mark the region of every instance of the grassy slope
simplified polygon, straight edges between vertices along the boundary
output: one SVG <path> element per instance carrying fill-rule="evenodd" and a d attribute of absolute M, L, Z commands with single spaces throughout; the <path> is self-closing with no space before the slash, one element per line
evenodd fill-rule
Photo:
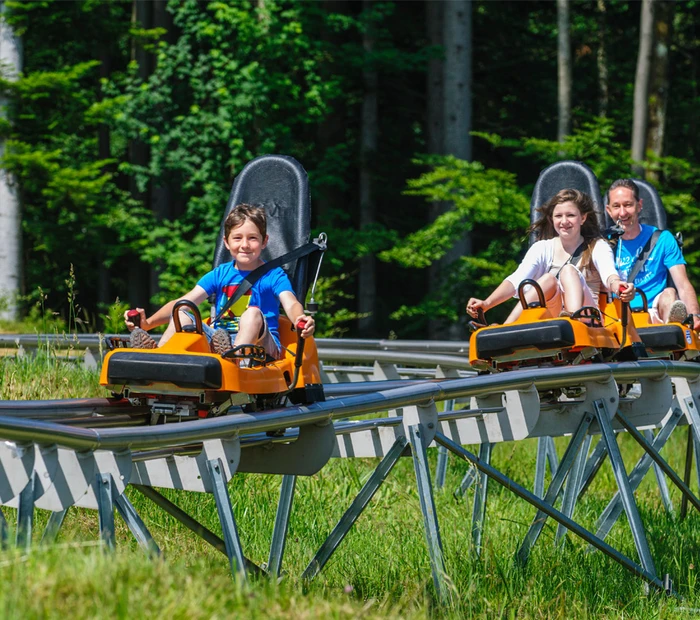
<path fill-rule="evenodd" d="M 227 559 L 131 489 L 128 494 L 166 555 L 164 561 L 145 558 L 118 517 L 117 554 L 104 554 L 97 544 L 97 515 L 92 511 L 70 510 L 57 544 L 46 549 L 38 544 L 48 513 L 36 510 L 34 549 L 27 555 L 13 549 L 0 554 L 0 605 L 5 617 L 128 617 L 160 616 L 204 618 L 242 614 L 255 617 L 424 617 L 430 615 L 501 617 L 600 617 L 677 618 L 700 606 L 694 580 L 700 561 L 700 521 L 695 513 L 683 523 L 665 516 L 651 475 L 637 494 L 659 574 L 670 572 L 685 600 L 680 602 L 655 594 L 645 596 L 642 582 L 599 553 L 586 554 L 583 542 L 570 536 L 561 550 L 553 547 L 555 528 L 548 523 L 526 570 L 518 570 L 512 558 L 535 512 L 527 505 L 496 485 L 491 485 L 483 555 L 475 560 L 469 543 L 471 494 L 459 502 L 450 495 L 466 470 L 466 465 L 451 458 L 445 491 L 435 493 L 448 573 L 453 581 L 454 606 L 448 610 L 434 607 L 431 578 L 411 460 L 402 459 L 319 578 L 306 587 L 298 577 L 377 463 L 371 460 L 334 460 L 315 477 L 299 479 L 284 563 L 288 576 L 278 587 L 261 580 L 244 589 L 236 586 L 229 574 Z M 27 399 L 98 395 L 96 376 L 48 357 L 33 361 L 0 359 L 0 398 Z M 259 565 L 267 559 L 280 481 L 276 476 L 236 475 L 229 486 L 245 554 Z M 496 446 L 493 463 L 507 474 L 531 488 L 536 443 L 527 441 Z M 577 510 L 576 518 L 592 528 L 615 484 L 607 463 Z M 211 530 L 220 533 L 213 496 L 171 491 L 165 493 Z M 613 530 L 610 542 L 636 559 L 632 539 L 624 521 Z M 684 430 L 675 436 L 664 452 L 679 472 L 684 452 Z M 626 435 L 620 439 L 628 470 L 639 452 Z M 5 513 L 12 527 L 16 512 L 6 508 Z M 672 491 L 674 502 L 679 506 L 679 494 Z M 566 440 L 557 440 L 561 454 Z M 436 451 L 430 450 L 433 467 Z"/>

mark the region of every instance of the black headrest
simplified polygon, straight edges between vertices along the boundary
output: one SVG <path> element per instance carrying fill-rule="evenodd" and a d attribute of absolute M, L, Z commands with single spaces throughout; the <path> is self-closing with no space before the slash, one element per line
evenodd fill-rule
<path fill-rule="evenodd" d="M 602 227 L 604 223 L 604 208 L 598 181 L 592 170 L 582 162 L 574 161 L 560 161 L 550 165 L 541 172 L 533 190 L 530 208 L 531 223 L 535 223 L 539 217 L 536 209 L 543 205 L 560 191 L 564 189 L 574 189 L 587 193 L 592 199 Z M 531 237 L 530 242 L 535 240 Z"/>
<path fill-rule="evenodd" d="M 640 213 L 640 222 L 657 228 L 661 230 L 665 230 L 667 226 L 667 215 L 661 199 L 657 191 L 651 184 L 644 180 L 638 179 L 633 179 L 634 183 L 639 187 L 639 197 L 642 202 L 642 209 Z M 607 226 L 611 226 L 613 223 L 610 217 L 606 213 Z"/>
<path fill-rule="evenodd" d="M 280 155 L 264 155 L 249 162 L 235 178 L 222 222 L 214 256 L 214 267 L 231 260 L 230 254 L 223 243 L 224 221 L 231 210 L 238 204 L 245 203 L 264 207 L 266 213 L 269 242 L 261 257 L 267 261 L 278 257 L 307 243 L 310 236 L 310 198 L 307 173 L 299 162 L 291 157 Z M 303 305 L 306 292 L 307 280 L 307 259 L 305 257 L 283 267 L 290 277 L 295 293 Z"/>

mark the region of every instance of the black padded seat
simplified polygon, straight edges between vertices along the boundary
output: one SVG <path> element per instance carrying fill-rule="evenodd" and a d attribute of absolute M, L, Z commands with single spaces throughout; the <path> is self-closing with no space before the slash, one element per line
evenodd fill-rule
<path fill-rule="evenodd" d="M 646 349 L 652 352 L 670 352 L 674 351 L 685 350 L 687 346 L 683 329 L 677 325 L 656 325 L 637 330 Z"/>
<path fill-rule="evenodd" d="M 261 257 L 266 261 L 276 258 L 307 243 L 310 237 L 311 208 L 307 173 L 301 164 L 292 157 L 280 155 L 264 155 L 249 162 L 235 178 L 229 199 L 225 211 L 216 245 L 213 264 L 214 268 L 232 259 L 223 243 L 224 223 L 226 217 L 237 204 L 245 203 L 264 207 L 267 217 L 268 233 L 270 240 Z M 283 267 L 289 276 L 297 297 L 304 304 L 308 278 L 307 274 L 309 263 L 307 256 Z"/>
<path fill-rule="evenodd" d="M 482 359 L 490 359 L 513 354 L 518 350 L 529 349 L 536 349 L 540 351 L 553 350 L 559 350 L 576 345 L 573 328 L 568 320 L 554 320 L 540 323 L 522 324 L 516 324 L 490 329 L 486 329 L 476 332 L 476 345 L 478 357 Z"/>
<path fill-rule="evenodd" d="M 114 351 L 109 361 L 108 372 L 108 382 L 113 385 L 127 384 L 134 385 L 147 385 L 153 383 L 170 383 L 182 388 L 207 389 L 219 389 L 222 384 L 222 371 L 220 361 L 213 357 L 182 354 L 151 354 L 135 351 L 125 351 Z"/>
<path fill-rule="evenodd" d="M 640 223 L 653 226 L 661 230 L 666 230 L 667 226 L 667 215 L 661 198 L 656 190 L 651 184 L 644 180 L 638 179 L 632 179 L 639 189 L 639 197 L 642 202 L 642 209 L 640 213 Z M 609 227 L 613 225 L 611 218 L 606 214 L 606 226 Z M 606 194 L 606 204 L 609 198 Z"/>
<path fill-rule="evenodd" d="M 588 166 L 581 162 L 570 160 L 564 160 L 550 165 L 541 172 L 533 190 L 530 207 L 531 223 L 535 223 L 539 217 L 536 209 L 543 205 L 560 191 L 564 189 L 575 189 L 588 194 L 592 198 L 596 211 L 599 215 L 599 221 L 602 227 L 604 220 L 604 208 L 598 181 L 594 173 Z M 534 238 L 531 238 L 530 243 L 534 242 Z"/>

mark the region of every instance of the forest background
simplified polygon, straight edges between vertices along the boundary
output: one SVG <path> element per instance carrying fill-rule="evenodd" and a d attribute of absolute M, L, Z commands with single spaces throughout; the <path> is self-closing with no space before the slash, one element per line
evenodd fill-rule
<path fill-rule="evenodd" d="M 526 248 L 530 193 L 540 169 L 559 159 L 579 159 L 594 169 L 603 189 L 618 176 L 643 176 L 657 185 L 670 215 L 670 228 L 683 231 L 691 281 L 700 286 L 700 163 L 700 31 L 699 1 L 560 0 L 549 2 L 439 1 L 427 2 L 249 0 L 238 2 L 200 2 L 193 0 L 1 1 L 5 65 L 0 68 L 0 174 L 8 189 L 0 209 L 0 229 L 4 238 L 0 269 L 14 295 L 6 295 L 0 311 L 7 327 L 18 319 L 45 331 L 47 314 L 55 317 L 54 325 L 86 331 L 117 330 L 125 306 L 154 307 L 190 289 L 210 267 L 219 226 L 234 177 L 250 159 L 269 152 L 294 156 L 310 174 L 314 231 L 327 231 L 331 247 L 323 267 L 321 334 L 335 336 L 464 337 L 464 305 L 469 296 L 483 296 L 511 270 Z M 8 64 L 8 45 L 18 52 Z"/>

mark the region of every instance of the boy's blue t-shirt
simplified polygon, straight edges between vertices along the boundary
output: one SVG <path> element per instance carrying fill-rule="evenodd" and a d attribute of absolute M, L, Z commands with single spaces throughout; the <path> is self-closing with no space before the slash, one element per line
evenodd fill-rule
<path fill-rule="evenodd" d="M 240 315 L 250 306 L 260 308 L 266 319 L 269 331 L 279 346 L 279 297 L 282 292 L 289 291 L 294 293 L 290 280 L 282 268 L 276 267 L 256 281 L 249 291 L 227 310 L 223 317 L 212 325 L 214 329 L 221 327 L 232 333 L 237 333 L 239 326 Z M 205 290 L 207 295 L 216 294 L 216 300 L 216 316 L 235 293 L 242 280 L 248 275 L 251 271 L 239 271 L 232 261 L 219 266 L 202 277 L 197 284 Z"/>
<path fill-rule="evenodd" d="M 686 263 L 676 240 L 669 231 L 662 231 L 644 266 L 637 274 L 634 281 L 635 287 L 645 292 L 650 308 L 655 298 L 667 287 L 668 270 L 675 265 L 685 265 Z M 637 258 L 656 228 L 649 225 L 641 224 L 642 231 L 637 237 L 631 240 L 619 239 L 616 251 L 616 266 L 623 280 L 627 278 Z M 633 309 L 642 308 L 641 296 L 637 295 L 631 304 Z"/>

